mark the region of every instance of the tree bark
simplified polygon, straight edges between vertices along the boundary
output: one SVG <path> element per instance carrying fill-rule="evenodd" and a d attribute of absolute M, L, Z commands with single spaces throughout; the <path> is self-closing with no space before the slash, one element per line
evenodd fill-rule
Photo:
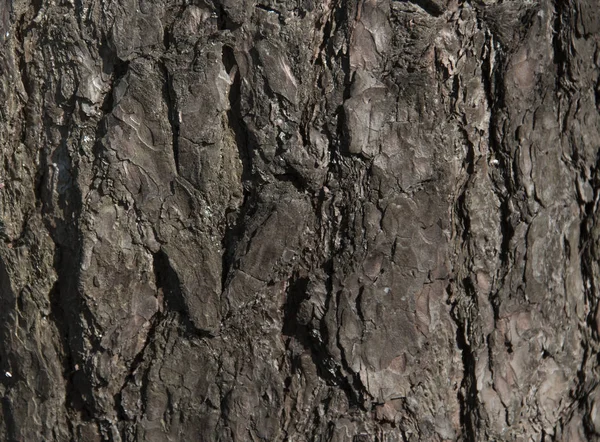
<path fill-rule="evenodd" d="M 600 14 L 595 0 L 196 0 L 60 0 L 54 1 L 6 0 L 0 4 L 0 360 L 0 441 L 321 441 L 344 442 L 540 440 L 573 441 L 600 440 L 599 307 L 600 201 Z"/>

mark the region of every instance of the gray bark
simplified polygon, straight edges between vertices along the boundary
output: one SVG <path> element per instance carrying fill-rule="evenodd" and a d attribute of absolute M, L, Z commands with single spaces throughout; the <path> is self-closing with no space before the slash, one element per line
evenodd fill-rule
<path fill-rule="evenodd" d="M 600 176 L 600 14 L 595 0 L 263 0 L 60 0 L 54 1 L 4 0 L 0 5 L 0 353 L 0 441 L 309 441 L 362 442 L 482 440 L 563 441 L 600 440 L 599 334 Z"/>

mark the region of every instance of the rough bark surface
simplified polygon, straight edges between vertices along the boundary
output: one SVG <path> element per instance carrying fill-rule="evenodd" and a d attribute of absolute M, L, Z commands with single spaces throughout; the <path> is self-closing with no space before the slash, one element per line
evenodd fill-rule
<path fill-rule="evenodd" d="M 600 110 L 600 14 L 596 0 L 55 0 L 1 0 L 0 11 L 0 441 L 316 441 L 349 442 L 528 440 L 586 441 L 600 438 L 600 265 Z"/>

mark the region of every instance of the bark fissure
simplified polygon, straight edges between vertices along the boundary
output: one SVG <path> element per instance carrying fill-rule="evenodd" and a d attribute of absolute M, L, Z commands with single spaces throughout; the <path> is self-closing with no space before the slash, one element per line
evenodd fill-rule
<path fill-rule="evenodd" d="M 3 103 L 0 148 L 0 440 L 88 441 L 207 440 L 240 442 L 245 440 L 349 442 L 522 440 L 592 440 L 600 435 L 598 359 L 600 314 L 598 304 L 598 145 L 598 15 L 593 0 L 446 2 L 440 0 L 308 1 L 93 2 L 78 0 L 73 5 L 26 0 L 0 11 L 0 99 Z"/>
<path fill-rule="evenodd" d="M 173 158 L 177 174 L 180 175 L 179 145 L 180 129 L 180 114 L 177 108 L 177 101 L 175 92 L 173 87 L 172 78 L 166 66 L 162 67 L 164 74 L 164 82 L 163 97 L 167 106 L 168 112 L 168 118 L 171 129 L 172 138 L 171 142 L 172 146 Z"/>

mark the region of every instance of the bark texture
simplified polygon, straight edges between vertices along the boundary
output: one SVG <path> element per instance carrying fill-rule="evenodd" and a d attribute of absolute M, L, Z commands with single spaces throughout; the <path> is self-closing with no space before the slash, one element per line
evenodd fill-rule
<path fill-rule="evenodd" d="M 0 441 L 304 441 L 355 442 L 531 440 L 582 441 L 600 438 L 600 265 L 600 134 L 600 16 L 597 0 L 0 0 Z"/>

